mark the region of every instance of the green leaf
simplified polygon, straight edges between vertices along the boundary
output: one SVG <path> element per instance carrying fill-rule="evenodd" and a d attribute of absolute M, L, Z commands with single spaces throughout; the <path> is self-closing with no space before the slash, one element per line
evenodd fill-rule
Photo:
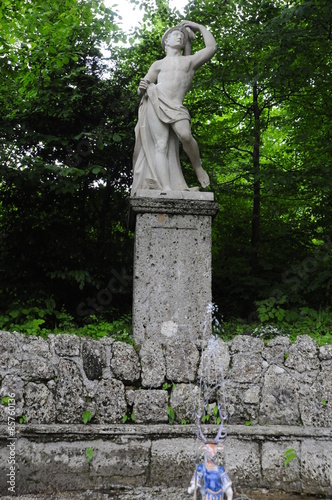
<path fill-rule="evenodd" d="M 93 448 L 91 447 L 87 448 L 86 447 L 85 454 L 86 458 L 89 464 L 91 463 L 93 456 Z"/>
<path fill-rule="evenodd" d="M 87 424 L 92 418 L 92 413 L 88 410 L 86 410 L 82 415 L 82 419 L 84 424 Z"/>
<path fill-rule="evenodd" d="M 167 407 L 167 412 L 169 419 L 169 423 L 172 425 L 174 421 L 175 417 L 174 409 L 170 406 Z"/>

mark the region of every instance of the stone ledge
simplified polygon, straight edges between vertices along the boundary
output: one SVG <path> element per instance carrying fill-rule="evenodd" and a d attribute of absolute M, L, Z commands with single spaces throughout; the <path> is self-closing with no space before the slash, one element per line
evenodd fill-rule
<path fill-rule="evenodd" d="M 165 198 L 153 198 L 145 197 L 135 198 L 133 197 L 128 199 L 129 207 L 129 217 L 128 222 L 130 229 L 134 229 L 137 214 L 152 213 L 159 213 L 183 215 L 198 215 L 215 217 L 215 216 L 219 210 L 219 205 L 215 202 L 211 200 L 201 199 L 187 199 Z"/>
<path fill-rule="evenodd" d="M 31 437 L 35 438 L 47 436 L 51 439 L 59 435 L 80 439 L 85 436 L 89 439 L 94 439 L 102 437 L 113 437 L 122 436 L 135 438 L 156 439 L 178 437 L 191 438 L 196 437 L 195 425 L 170 425 L 166 424 L 138 425 L 112 424 L 106 425 L 86 424 L 40 424 L 32 425 L 18 424 L 16 427 L 16 438 Z M 303 427 L 291 426 L 262 426 L 228 425 L 228 437 L 237 437 L 245 439 L 256 439 L 261 440 L 277 438 L 317 439 L 318 440 L 332 441 L 332 428 Z M 203 426 L 202 427 L 204 434 L 208 437 L 214 437 L 220 426 L 213 425 Z M 0 439 L 7 439 L 7 425 L 0 425 Z"/>
<path fill-rule="evenodd" d="M 15 445 L 18 494 L 59 492 L 64 485 L 72 492 L 88 490 L 112 490 L 116 487 L 149 488 L 182 488 L 185 493 L 193 473 L 195 462 L 200 453 L 200 444 L 196 439 L 194 425 L 117 425 L 50 424 L 46 425 L 17 425 Z M 249 491 L 260 488 L 291 493 L 332 495 L 332 428 L 324 428 L 285 426 L 251 426 L 235 425 L 228 427 L 228 438 L 219 458 L 232 480 L 234 487 Z M 6 425 L 0 425 L 0 469 L 8 469 L 8 438 Z M 284 465 L 284 452 L 291 448 L 295 449 L 296 455 L 286 469 Z M 215 437 L 218 426 L 203 426 L 206 437 Z M 6 475 L 0 478 L 0 495 L 7 493 Z M 85 455 L 87 448 L 93 449 L 92 462 L 88 462 Z"/>
<path fill-rule="evenodd" d="M 187 191 L 165 191 L 149 189 L 142 189 L 138 190 L 133 198 L 142 198 L 165 199 L 172 199 L 195 200 L 199 200 L 214 201 L 214 192 L 209 192 L 199 191 L 198 189 L 194 189 Z"/>

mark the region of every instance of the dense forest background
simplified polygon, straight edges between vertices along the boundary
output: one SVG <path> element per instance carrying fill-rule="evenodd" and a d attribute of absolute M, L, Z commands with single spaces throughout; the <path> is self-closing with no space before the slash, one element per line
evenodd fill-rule
<path fill-rule="evenodd" d="M 332 239 L 332 3 L 328 0 L 190 0 L 184 16 L 169 8 L 167 0 L 132 2 L 145 12 L 142 24 L 128 36 L 121 30 L 116 8 L 108 8 L 100 0 L 2 0 L 0 8 L 0 169 L 0 328 L 23 328 L 37 334 L 39 329 L 65 326 L 68 322 L 80 326 L 95 320 L 114 322 L 131 312 L 132 284 L 133 235 L 127 227 L 129 191 L 132 179 L 132 156 L 139 99 L 136 88 L 152 62 L 163 57 L 160 41 L 164 31 L 184 18 L 198 22 L 209 28 L 217 40 L 218 50 L 212 61 L 198 70 L 185 103 L 191 113 L 193 133 L 199 143 L 203 164 L 211 179 L 211 188 L 221 209 L 213 224 L 213 298 L 224 321 L 294 322 L 304 318 L 324 323 L 323 336 L 331 333 Z M 187 183 L 196 185 L 192 169 L 185 154 L 180 153 Z M 199 36 L 192 47 L 195 51 L 203 45 Z"/>

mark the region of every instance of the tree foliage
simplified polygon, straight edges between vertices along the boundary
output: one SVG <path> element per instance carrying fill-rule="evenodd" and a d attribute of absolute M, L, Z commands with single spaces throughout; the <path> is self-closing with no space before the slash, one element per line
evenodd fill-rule
<path fill-rule="evenodd" d="M 1 190 L 0 209 L 0 286 L 2 311 L 14 310 L 18 303 L 52 303 L 59 311 L 63 305 L 79 320 L 89 314 L 126 312 L 130 310 L 131 298 L 130 272 L 132 259 L 132 237 L 127 228 L 127 199 L 131 182 L 131 161 L 138 104 L 137 85 L 153 61 L 164 56 L 159 42 L 165 30 L 181 20 L 179 13 L 164 0 L 139 2 L 139 7 L 145 11 L 144 22 L 127 37 L 118 29 L 116 12 L 97 0 L 15 1 L 3 0 L 0 10 L 0 100 L 2 112 L 0 118 Z M 283 307 L 318 307 L 331 305 L 332 263 L 331 171 L 332 7 L 328 0 L 265 1 L 261 0 L 189 0 L 185 17 L 208 27 L 217 39 L 218 51 L 213 60 L 198 70 L 185 103 L 192 116 L 192 130 L 199 143 L 204 166 L 209 172 L 220 211 L 213 225 L 213 298 L 226 316 L 252 317 L 262 300 L 283 301 Z M 186 180 L 196 184 L 192 168 L 182 152 Z M 192 50 L 200 48 L 203 41 L 198 37 Z M 114 275 L 118 278 L 115 292 Z"/>

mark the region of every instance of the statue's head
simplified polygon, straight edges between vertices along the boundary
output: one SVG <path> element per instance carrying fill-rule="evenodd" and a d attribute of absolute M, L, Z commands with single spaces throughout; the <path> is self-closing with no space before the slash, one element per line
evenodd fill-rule
<path fill-rule="evenodd" d="M 181 39 L 182 39 L 181 44 L 181 49 L 184 49 L 188 40 L 189 34 L 187 30 L 184 26 L 180 25 L 178 25 L 174 27 L 167 30 L 164 34 L 161 41 L 162 48 L 166 51 L 167 51 L 168 42 L 169 42 L 171 36 L 176 38 L 176 35 L 180 33 L 182 34 Z"/>
<path fill-rule="evenodd" d="M 224 448 L 223 444 L 219 443 L 209 442 L 207 443 L 206 443 L 201 446 L 201 450 L 204 451 L 207 460 L 214 461 L 218 452 Z"/>

